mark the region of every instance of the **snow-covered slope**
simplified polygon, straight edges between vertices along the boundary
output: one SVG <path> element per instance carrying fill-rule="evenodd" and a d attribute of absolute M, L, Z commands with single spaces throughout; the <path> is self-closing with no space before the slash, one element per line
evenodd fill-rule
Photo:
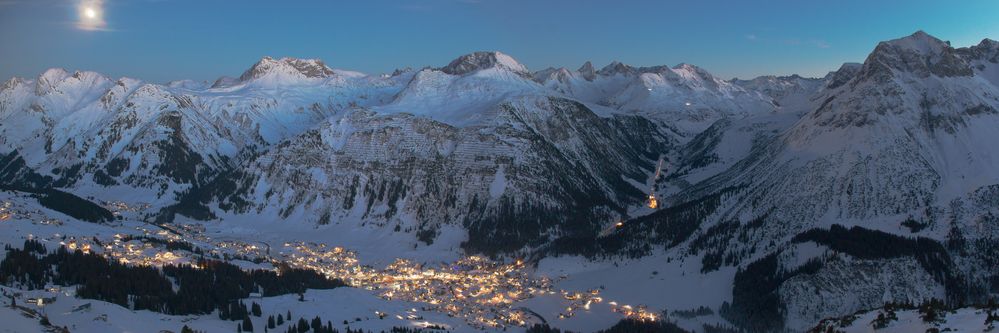
<path fill-rule="evenodd" d="M 841 317 L 826 319 L 810 329 L 809 332 L 824 332 L 829 330 L 848 333 L 857 332 L 870 332 L 874 330 L 887 333 L 902 332 L 929 332 L 933 331 L 948 332 L 993 332 L 999 322 L 999 317 L 995 308 L 979 308 L 969 307 L 950 310 L 942 309 L 934 309 L 930 311 L 925 307 L 917 309 L 903 309 L 887 307 L 874 310 L 860 312 Z"/>
<path fill-rule="evenodd" d="M 60 69 L 50 69 L 33 81 L 16 78 L 7 81 L 0 92 L 0 130 L 3 134 L 0 145 L 3 155 L 16 153 L 34 171 L 52 178 L 57 186 L 74 188 L 82 192 L 103 192 L 105 187 L 123 186 L 136 190 L 128 194 L 161 197 L 171 202 L 173 192 L 206 182 L 222 171 L 236 167 L 244 154 L 252 154 L 287 137 L 298 134 L 350 106 L 386 103 L 412 75 L 405 73 L 391 77 L 362 77 L 349 72 L 332 70 L 316 60 L 280 59 L 264 58 L 244 74 L 236 85 L 208 88 L 204 85 L 180 82 L 162 86 L 127 78 L 113 80 L 93 72 L 70 73 Z"/>
<path fill-rule="evenodd" d="M 765 203 L 743 206 L 738 209 L 758 216 L 776 207 L 772 218 L 801 221 L 804 225 L 823 218 L 846 219 L 864 219 L 908 213 L 930 205 L 943 204 L 966 195 L 983 186 L 999 183 L 999 174 L 995 168 L 999 152 L 990 142 L 995 140 L 995 129 L 999 122 L 999 88 L 977 73 L 995 66 L 983 66 L 982 70 L 974 70 L 958 52 L 943 42 L 921 32 L 909 37 L 880 44 L 854 79 L 832 91 L 824 92 L 822 103 L 766 148 L 762 155 L 748 159 L 716 178 L 698 185 L 695 191 L 739 184 L 750 187 L 746 192 L 752 197 L 767 198 Z"/>
<path fill-rule="evenodd" d="M 775 292 L 783 307 L 780 314 L 791 328 L 801 329 L 824 313 L 846 313 L 876 306 L 888 300 L 919 302 L 931 297 L 965 301 L 989 296 L 979 288 L 989 289 L 997 271 L 980 251 L 994 247 L 996 232 L 994 215 L 999 211 L 994 199 L 988 199 L 999 185 L 999 149 L 995 145 L 999 123 L 999 87 L 994 83 L 996 42 L 987 40 L 974 47 L 957 49 L 923 32 L 879 44 L 860 68 L 849 64 L 829 76 L 812 98 L 816 105 L 799 120 L 758 118 L 731 124 L 721 122 L 691 142 L 679 163 L 677 178 L 662 190 L 673 194 L 668 202 L 712 203 L 686 244 L 693 252 L 729 265 L 763 267 L 768 253 L 788 253 L 787 243 L 813 229 L 827 229 L 832 223 L 888 232 L 877 236 L 858 231 L 822 237 L 854 259 L 874 260 L 870 270 L 852 259 L 847 266 L 824 256 L 817 267 L 804 265 L 786 267 Z M 935 247 L 945 243 L 949 264 L 922 263 L 922 269 L 894 268 L 912 255 L 867 255 L 857 249 L 865 242 L 844 244 L 859 237 L 905 237 L 914 234 L 927 238 L 918 252 L 942 253 Z M 863 280 L 843 273 L 866 269 Z M 906 271 L 903 281 L 891 280 Z M 917 288 L 900 292 L 899 287 Z"/>
<path fill-rule="evenodd" d="M 789 112 L 804 113 L 810 111 L 812 104 L 811 98 L 822 88 L 823 84 L 828 79 L 806 78 L 796 75 L 789 76 L 763 76 L 748 80 L 740 80 L 736 79 L 731 82 L 747 90 L 760 92 L 773 99 L 778 110 L 782 112 Z"/>
<path fill-rule="evenodd" d="M 414 74 L 388 103 L 350 109 L 329 118 L 301 134 L 286 139 L 213 183 L 191 192 L 189 200 L 167 210 L 168 217 L 174 213 L 206 217 L 234 213 L 259 218 L 306 223 L 378 226 L 386 232 L 403 232 L 431 244 L 446 226 L 460 226 L 469 232 L 463 247 L 475 251 L 498 252 L 545 246 L 555 238 L 591 237 L 605 224 L 627 214 L 627 207 L 640 204 L 644 183 L 658 156 L 678 139 L 652 121 L 633 115 L 598 114 L 584 104 L 547 89 L 531 79 L 525 67 L 500 52 L 480 52 L 460 57 L 441 69 L 424 69 Z"/>
<path fill-rule="evenodd" d="M 640 115 L 660 122 L 686 137 L 700 132 L 716 120 L 732 117 L 740 118 L 748 115 L 772 112 L 778 107 L 773 98 L 755 90 L 747 90 L 732 82 L 721 80 L 695 65 L 681 64 L 673 67 L 661 66 L 636 68 L 615 61 L 595 73 L 590 63 L 584 64 L 579 70 L 551 69 L 535 73 L 535 77 L 547 87 L 582 101 L 612 108 L 624 113 Z"/>
<path fill-rule="evenodd" d="M 642 199 L 642 192 L 631 183 L 644 181 L 648 167 L 666 145 L 652 123 L 636 117 L 600 118 L 576 101 L 542 96 L 508 98 L 476 126 L 459 127 L 406 113 L 382 113 L 357 109 L 279 144 L 244 169 L 221 181 L 237 185 L 237 192 L 214 192 L 208 200 L 212 206 L 269 219 L 323 224 L 376 225 L 387 231 L 413 232 L 424 242 L 431 243 L 445 225 L 461 225 L 469 231 L 467 247 L 478 251 L 512 251 L 527 245 L 537 246 L 554 237 L 592 233 Z"/>

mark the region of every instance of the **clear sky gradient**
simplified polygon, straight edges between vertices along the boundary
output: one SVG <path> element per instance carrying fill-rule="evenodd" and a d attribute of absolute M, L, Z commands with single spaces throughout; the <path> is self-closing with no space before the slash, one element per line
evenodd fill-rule
<path fill-rule="evenodd" d="M 638 66 L 694 63 L 724 78 L 747 78 L 766 74 L 820 76 L 846 62 L 861 62 L 879 41 L 905 36 L 920 29 L 961 47 L 976 44 L 984 38 L 999 39 L 999 0 L 930 1 L 926 0 L 848 0 L 826 1 L 790 0 L 759 1 L 739 0 L 724 1 L 452 0 L 329 0 L 325 1 L 171 0 L 0 0 L 0 81 L 13 76 L 34 77 L 49 67 L 98 71 L 115 77 L 128 76 L 159 83 L 180 79 L 212 80 L 222 75 L 237 76 L 262 56 L 320 58 L 332 67 L 372 73 L 388 72 L 401 67 L 442 66 L 459 55 L 479 50 L 498 50 L 512 55 L 533 70 L 563 66 L 575 69 L 589 59 L 599 68 L 614 60 Z M 81 1 L 94 1 L 103 24 L 94 30 L 81 27 Z"/>

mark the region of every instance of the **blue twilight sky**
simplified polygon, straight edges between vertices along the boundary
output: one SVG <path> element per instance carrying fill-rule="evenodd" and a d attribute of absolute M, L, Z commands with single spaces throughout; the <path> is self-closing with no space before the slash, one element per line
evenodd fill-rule
<path fill-rule="evenodd" d="M 156 82 L 184 79 L 212 80 L 222 75 L 237 76 L 264 55 L 321 58 L 332 67 L 372 73 L 388 72 L 400 67 L 442 66 L 459 55 L 478 50 L 498 50 L 512 55 L 534 71 L 550 66 L 576 68 L 589 59 L 599 68 L 614 60 L 640 66 L 691 62 L 725 78 L 796 73 L 818 77 L 846 62 L 861 62 L 879 41 L 904 36 L 921 29 L 961 47 L 976 44 L 983 38 L 999 39 L 999 0 L 930 1 L 926 0 L 860 0 L 814 1 L 804 0 L 658 1 L 629 0 L 607 1 L 569 0 L 337 0 L 317 1 L 187 0 L 0 0 L 0 81 L 13 76 L 34 77 L 48 67 L 94 70 L 113 76 L 128 76 Z"/>

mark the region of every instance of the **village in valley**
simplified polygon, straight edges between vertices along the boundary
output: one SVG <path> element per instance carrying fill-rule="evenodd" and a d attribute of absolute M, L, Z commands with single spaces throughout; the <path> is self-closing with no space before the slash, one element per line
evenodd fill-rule
<path fill-rule="evenodd" d="M 53 233 L 27 232 L 19 237 L 40 242 L 52 250 L 62 246 L 71 251 L 97 254 L 124 264 L 144 266 L 185 265 L 196 268 L 201 260 L 218 260 L 236 264 L 244 269 L 276 270 L 281 265 L 315 271 L 330 279 L 341 280 L 351 287 L 369 292 L 386 301 L 399 301 L 420 305 L 403 311 L 375 310 L 370 314 L 374 319 L 394 318 L 415 327 L 446 328 L 448 323 L 429 321 L 424 314 L 429 313 L 443 314 L 476 329 L 501 329 L 509 327 L 523 327 L 590 314 L 594 305 L 601 304 L 621 317 L 647 321 L 660 320 L 663 314 L 644 306 L 624 304 L 602 297 L 600 288 L 585 290 L 563 290 L 555 287 L 557 280 L 565 277 L 538 276 L 533 272 L 531 264 L 521 259 L 498 261 L 479 256 L 467 256 L 448 263 L 423 263 L 400 258 L 381 268 L 363 264 L 359 253 L 340 246 L 310 242 L 288 242 L 279 244 L 233 239 L 215 239 L 205 234 L 205 225 L 198 223 L 157 225 L 134 220 L 148 208 L 147 204 L 130 205 L 122 202 L 106 202 L 102 205 L 118 218 L 109 225 L 114 233 L 105 232 L 110 228 L 88 228 L 101 231 L 88 234 L 87 228 L 62 228 Z M 77 221 L 66 222 L 48 217 L 44 211 L 14 200 L 0 201 L 0 224 L 24 226 L 16 230 L 57 230 L 29 227 L 29 225 L 62 225 L 66 223 L 85 223 Z M 536 297 L 556 298 L 564 305 L 557 317 L 547 318 L 520 303 Z M 20 304 L 34 304 L 39 308 L 45 305 L 46 299 L 21 297 Z M 50 290 L 66 297 L 74 297 L 72 289 L 52 285 Z M 14 247 L 20 246 L 14 239 L 6 240 Z"/>

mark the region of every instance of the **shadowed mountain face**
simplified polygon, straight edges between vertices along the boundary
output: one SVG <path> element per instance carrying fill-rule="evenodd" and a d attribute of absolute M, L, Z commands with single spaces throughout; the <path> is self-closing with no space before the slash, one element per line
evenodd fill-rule
<path fill-rule="evenodd" d="M 999 149 L 992 145 L 999 133 L 999 87 L 995 83 L 995 42 L 987 40 L 974 47 L 957 49 L 920 31 L 912 36 L 881 43 L 861 66 L 846 66 L 826 78 L 827 82 L 808 98 L 808 113 L 789 119 L 777 115 L 716 123 L 682 150 L 680 164 L 665 190 L 674 194 L 670 202 L 712 202 L 711 210 L 698 220 L 686 244 L 693 253 L 703 253 L 706 267 L 733 265 L 757 269 L 736 276 L 735 300 L 726 316 L 732 320 L 761 330 L 785 325 L 798 330 L 826 316 L 880 306 L 887 300 L 918 303 L 933 297 L 959 303 L 987 299 L 997 272 L 978 251 L 989 252 L 999 234 L 993 223 L 998 207 L 990 197 L 999 185 L 999 174 L 994 167 L 999 160 Z M 864 254 L 868 246 L 877 247 L 900 236 L 927 237 L 908 254 Z M 761 315 L 758 308 L 766 297 L 788 310 L 770 308 L 771 317 Z M 772 279 L 773 288 L 754 295 L 753 279 Z M 825 231 L 833 223 L 860 228 L 849 232 Z M 858 261 L 836 261 L 826 249 L 844 253 Z M 933 263 L 921 262 L 927 256 L 945 257 L 944 261 Z M 635 237 L 642 237 L 652 226 L 635 229 Z M 764 80 L 768 92 L 781 78 Z M 760 85 L 759 79 L 740 83 L 744 86 Z M 781 318 L 780 325 L 768 326 L 763 323 Z M 852 275 L 853 271 L 864 271 L 865 278 Z M 865 233 L 870 228 L 888 233 Z M 821 250 L 805 249 L 817 243 Z M 909 276 L 896 281 L 901 271 Z M 919 263 L 919 269 L 904 268 Z M 775 257 L 759 259 L 768 253 Z"/>

